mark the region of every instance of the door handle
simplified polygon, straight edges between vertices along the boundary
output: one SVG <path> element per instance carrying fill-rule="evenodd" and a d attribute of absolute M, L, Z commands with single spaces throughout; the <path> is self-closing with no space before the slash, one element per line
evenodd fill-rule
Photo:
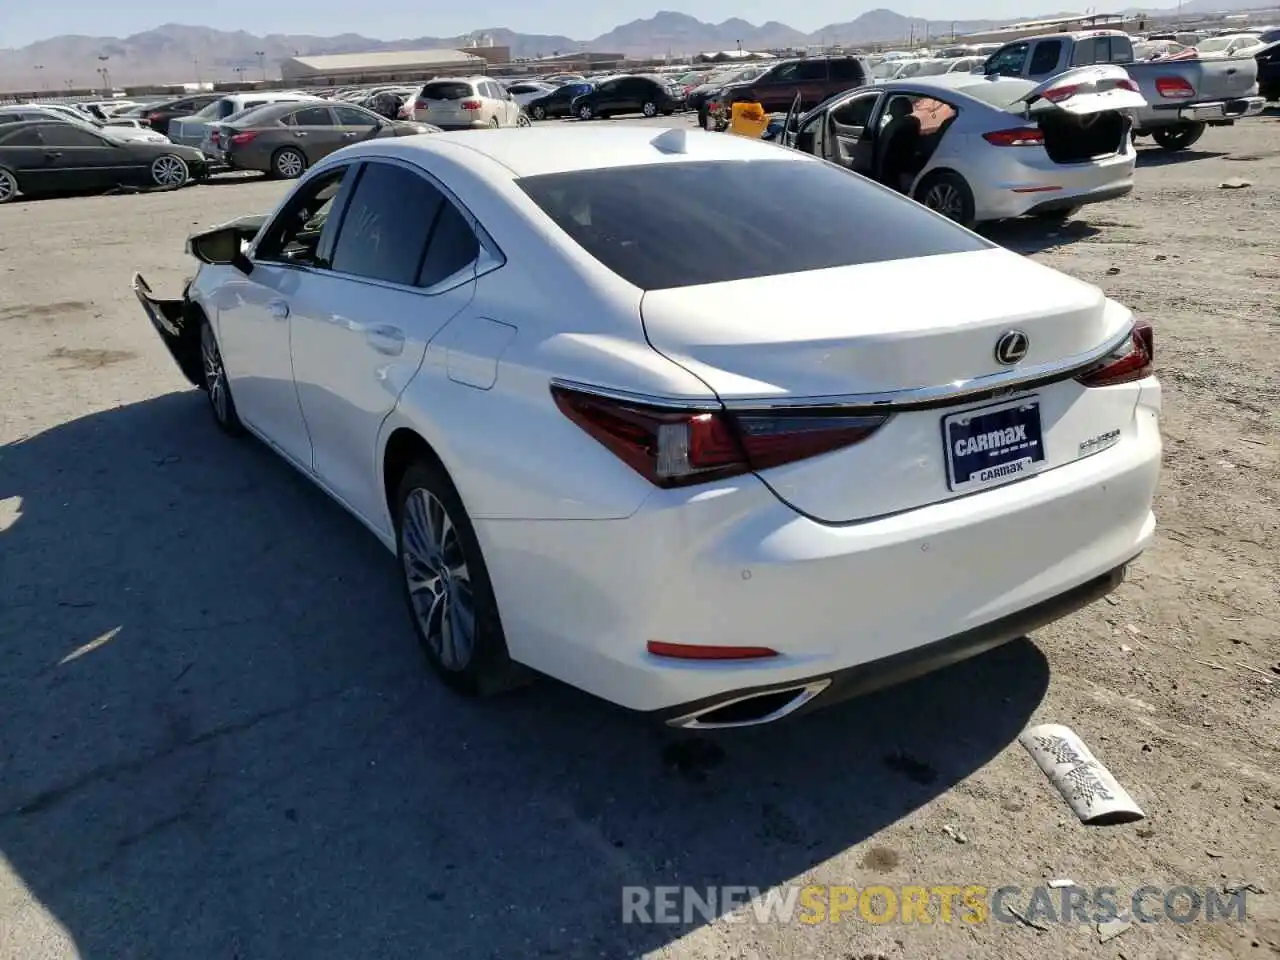
<path fill-rule="evenodd" d="M 347 139 L 353 139 L 360 135 L 356 132 L 348 132 L 343 134 L 343 137 Z"/>
<path fill-rule="evenodd" d="M 393 326 L 385 325 L 370 328 L 366 333 L 366 340 L 373 349 L 380 353 L 391 356 L 396 356 L 403 353 L 405 342 L 405 334 L 401 329 Z"/>
<path fill-rule="evenodd" d="M 269 303 L 269 311 L 272 317 L 278 320 L 284 320 L 289 317 L 290 311 L 288 304 L 284 301 L 276 300 Z"/>
<path fill-rule="evenodd" d="M 50 159 L 54 159 L 61 158 L 64 154 L 60 151 L 46 151 L 45 156 Z"/>
<path fill-rule="evenodd" d="M 308 135 L 304 132 L 295 132 L 295 138 L 303 138 Z"/>

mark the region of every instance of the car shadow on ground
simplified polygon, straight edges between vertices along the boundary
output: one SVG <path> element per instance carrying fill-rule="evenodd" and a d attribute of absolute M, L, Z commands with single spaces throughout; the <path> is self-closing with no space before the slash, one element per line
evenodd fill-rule
<path fill-rule="evenodd" d="M 271 958 L 625 956 L 669 944 L 688 928 L 621 924 L 622 886 L 738 884 L 763 888 L 789 881 L 917 809 L 983 765 L 1016 737 L 1046 690 L 1049 668 L 1026 639 L 903 686 L 787 723 L 703 741 L 673 734 L 551 681 L 484 703 L 460 700 L 426 674 L 396 586 L 393 560 L 368 533 L 258 443 L 224 438 L 209 422 L 201 393 L 188 391 L 98 413 L 0 448 L 0 608 L 3 612 L 0 855 L 85 957 Z M 898 860 L 893 850 L 877 850 L 849 882 L 861 882 Z"/>
<path fill-rule="evenodd" d="M 1016 253 L 1031 255 L 1092 238 L 1102 233 L 1098 228 L 1083 220 L 1068 220 L 1064 222 L 1045 221 L 1033 218 L 1019 218 L 982 224 L 980 232 L 990 240 Z"/>
<path fill-rule="evenodd" d="M 1137 148 L 1137 168 L 1146 168 L 1193 162 L 1227 156 L 1224 151 L 1188 148 L 1184 150 L 1167 151 L 1157 146 Z"/>

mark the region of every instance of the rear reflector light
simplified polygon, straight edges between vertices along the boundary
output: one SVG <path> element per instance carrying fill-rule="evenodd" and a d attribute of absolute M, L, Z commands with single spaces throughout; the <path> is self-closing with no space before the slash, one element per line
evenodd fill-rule
<path fill-rule="evenodd" d="M 1028 127 L 983 133 L 984 139 L 993 145 L 1003 147 L 1044 146 L 1044 137 L 1042 131 L 1037 128 Z"/>
<path fill-rule="evenodd" d="M 418 98 L 414 103 L 414 108 L 417 110 L 424 110 L 424 111 L 428 109 L 428 104 L 424 99 Z"/>
<path fill-rule="evenodd" d="M 736 660 L 765 658 L 779 656 L 778 652 L 769 648 L 760 647 L 712 646 L 684 644 L 650 640 L 647 644 L 647 650 L 651 655 L 674 659 L 697 660 Z"/>
<path fill-rule="evenodd" d="M 853 445 L 871 436 L 888 420 L 888 416 L 853 416 L 836 411 L 758 411 L 740 412 L 672 409 L 608 398 L 555 384 L 551 389 L 556 404 L 565 415 L 643 477 L 659 487 L 680 487 L 776 467 Z"/>
<path fill-rule="evenodd" d="M 1141 321 L 1135 324 L 1131 335 L 1120 347 L 1078 376 L 1076 380 L 1088 387 L 1098 387 L 1118 385 L 1144 379 L 1152 374 L 1154 363 L 1154 330 L 1149 322 Z"/>
<path fill-rule="evenodd" d="M 481 110 L 483 105 L 481 101 L 477 100 L 466 100 L 461 102 L 461 108 L 468 111 L 476 111 Z"/>
<path fill-rule="evenodd" d="M 1194 87 L 1186 79 L 1176 76 L 1157 77 L 1155 83 L 1156 91 L 1161 97 L 1173 99 L 1187 99 L 1195 96 Z"/>
<path fill-rule="evenodd" d="M 229 145 L 242 146 L 251 142 L 258 136 L 257 132 L 250 131 L 234 134 L 229 140 Z"/>

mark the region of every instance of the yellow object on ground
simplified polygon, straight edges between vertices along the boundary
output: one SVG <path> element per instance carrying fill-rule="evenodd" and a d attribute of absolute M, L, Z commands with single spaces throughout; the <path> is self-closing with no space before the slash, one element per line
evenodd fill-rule
<path fill-rule="evenodd" d="M 760 103 L 733 103 L 732 108 L 731 121 L 729 127 L 731 133 L 756 139 L 760 138 L 768 127 L 769 118 Z"/>

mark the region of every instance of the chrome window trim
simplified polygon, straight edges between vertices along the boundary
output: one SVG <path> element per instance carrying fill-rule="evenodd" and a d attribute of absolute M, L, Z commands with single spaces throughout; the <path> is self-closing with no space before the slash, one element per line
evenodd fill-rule
<path fill-rule="evenodd" d="M 748 397 L 725 400 L 651 395 L 595 385 L 559 377 L 552 378 L 551 385 L 637 405 L 684 410 L 731 411 L 792 410 L 872 410 L 877 413 L 929 408 L 957 403 L 986 394 L 1011 392 L 1065 379 L 1088 368 L 1120 348 L 1132 335 L 1135 323 L 1129 322 L 1121 331 L 1096 348 L 1062 359 L 945 384 L 886 392 L 802 397 Z"/>

